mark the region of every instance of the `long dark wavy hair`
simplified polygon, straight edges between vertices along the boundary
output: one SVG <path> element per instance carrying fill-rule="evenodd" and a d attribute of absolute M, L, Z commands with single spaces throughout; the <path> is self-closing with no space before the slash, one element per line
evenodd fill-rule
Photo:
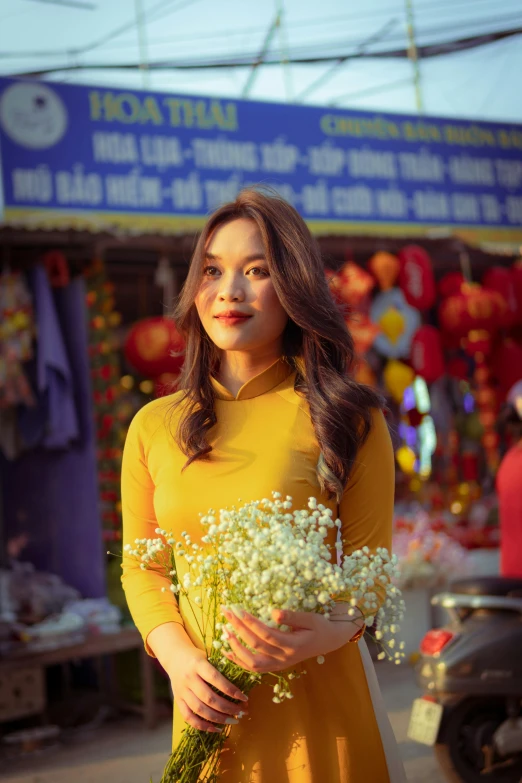
<path fill-rule="evenodd" d="M 354 345 L 343 316 L 330 294 L 318 245 L 298 212 L 274 192 L 264 188 L 249 188 L 240 192 L 235 201 L 221 207 L 210 216 L 198 240 L 191 262 L 189 272 L 174 313 L 176 323 L 186 339 L 186 355 L 179 386 L 183 391 L 178 403 L 184 403 L 176 437 L 178 445 L 187 457 L 186 468 L 193 460 L 208 458 L 211 452 L 210 431 L 216 423 L 215 398 L 210 376 L 219 369 L 219 351 L 203 328 L 194 301 L 201 283 L 206 248 L 213 233 L 221 226 L 236 219 L 245 218 L 255 222 L 261 235 L 272 281 L 279 299 L 289 318 L 283 337 L 283 356 L 296 372 L 295 391 L 306 398 L 321 455 L 317 467 L 319 486 L 330 496 L 340 500 L 358 451 L 370 432 L 372 409 L 382 407 L 382 399 L 372 388 L 357 383 L 353 377 Z"/>

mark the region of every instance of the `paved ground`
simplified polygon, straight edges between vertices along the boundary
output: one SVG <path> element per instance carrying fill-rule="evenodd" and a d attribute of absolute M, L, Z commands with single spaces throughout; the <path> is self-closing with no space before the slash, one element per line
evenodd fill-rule
<path fill-rule="evenodd" d="M 0 779 L 5 783 L 147 783 L 151 777 L 155 782 L 159 781 L 168 752 L 171 730 L 170 721 L 166 721 L 152 733 L 143 729 L 139 720 L 132 718 L 108 724 L 77 741 L 72 745 L 23 762 L 10 763 L 0 771 Z M 444 783 L 444 779 L 437 769 L 430 749 L 406 741 L 406 734 L 410 706 L 417 693 L 411 669 L 406 665 L 400 667 L 378 664 L 377 670 L 394 729 L 404 760 L 409 783 Z"/>

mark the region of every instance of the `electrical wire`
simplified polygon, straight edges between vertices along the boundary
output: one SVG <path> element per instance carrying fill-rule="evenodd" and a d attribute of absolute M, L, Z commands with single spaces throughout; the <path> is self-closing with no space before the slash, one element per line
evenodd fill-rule
<path fill-rule="evenodd" d="M 234 30 L 228 29 L 179 37 L 157 38 L 149 38 L 148 47 L 167 45 L 178 47 L 180 44 L 220 39 L 228 45 L 232 37 L 239 36 L 252 36 L 264 34 L 266 27 L 247 27 Z M 333 25 L 337 33 L 342 22 L 360 22 L 377 18 L 381 19 L 384 14 L 389 12 L 399 16 L 404 15 L 404 10 L 399 3 L 399 8 L 388 8 L 373 14 L 358 13 L 354 15 L 341 15 L 329 18 L 322 16 L 317 18 L 299 19 L 289 23 L 288 28 L 290 32 L 299 29 L 309 27 L 316 28 Z M 424 15 L 417 12 L 424 9 L 435 14 L 438 19 L 444 18 L 443 9 L 457 9 L 463 6 L 473 6 L 475 23 L 482 23 L 480 16 L 476 16 L 476 6 L 484 2 L 491 8 L 491 0 L 455 0 L 447 4 L 416 3 L 415 8 L 417 24 L 423 21 Z M 8 51 L 0 52 L 0 59 L 18 59 L 24 57 L 55 57 L 60 54 L 67 55 L 71 54 L 71 48 L 61 50 L 57 49 L 38 51 Z M 115 41 L 111 44 L 113 49 L 130 48 L 135 48 L 135 43 L 126 41 Z M 516 0 L 512 10 L 520 10 L 520 1 Z M 116 32 L 122 28 L 118 28 L 107 36 L 112 40 Z M 154 11 L 154 7 L 150 10 L 148 22 L 152 22 L 157 20 L 149 17 Z M 128 29 L 132 29 L 135 25 L 135 20 L 128 23 Z M 103 41 L 95 42 L 96 48 L 102 47 Z M 458 19 L 458 23 L 465 21 L 469 25 L 469 20 Z M 504 2 L 503 9 L 508 11 L 508 6 Z M 490 22 L 491 16 L 484 20 Z M 10 17 L 0 17 L 1 20 Z M 450 15 L 445 18 L 454 18 Z"/>
<path fill-rule="evenodd" d="M 305 88 L 296 98 L 296 102 L 301 102 L 333 76 L 339 70 L 337 69 L 347 61 L 342 57 L 329 69 Z M 397 19 L 391 18 L 382 28 L 360 44 L 357 51 L 363 53 L 373 44 L 385 39 L 389 32 L 397 23 Z"/>
<path fill-rule="evenodd" d="M 417 42 L 419 46 L 437 43 L 435 37 L 443 38 L 449 35 L 448 43 L 459 37 L 487 36 L 496 32 L 499 26 L 506 25 L 517 28 L 522 24 L 522 13 L 515 16 L 504 16 L 451 25 L 445 24 L 433 27 L 417 29 Z M 329 59 L 330 61 L 349 57 L 355 53 L 349 49 L 355 50 L 366 42 L 363 38 L 334 40 L 330 38 L 322 41 L 302 42 L 291 47 L 289 53 L 294 60 L 308 61 Z M 249 66 L 258 54 L 257 50 L 229 54 L 231 46 L 227 46 L 226 55 L 216 50 L 209 55 L 207 60 L 202 58 L 196 62 L 206 62 L 220 59 L 219 67 L 225 67 L 224 63 L 229 62 L 236 68 L 239 62 Z M 368 47 L 367 55 L 383 56 L 385 43 L 387 49 L 393 46 L 403 49 L 406 39 L 406 31 L 399 30 L 398 32 L 388 31 L 381 41 Z M 99 69 L 104 67 L 103 63 L 76 62 L 73 64 L 79 67 L 92 67 Z M 70 68 L 70 64 L 54 66 L 46 70 L 53 71 Z M 176 45 L 176 53 L 179 57 L 179 61 L 183 62 L 181 48 Z M 77 51 L 67 51 L 67 57 L 78 56 Z M 107 63 L 108 68 L 118 67 L 118 63 Z M 130 67 L 129 63 L 121 63 L 121 67 Z M 443 45 L 446 41 L 440 39 L 439 43 Z M 198 0 L 185 0 L 192 3 Z M 180 5 L 170 11 L 178 10 Z"/>
<path fill-rule="evenodd" d="M 464 38 L 451 39 L 418 46 L 419 57 L 427 58 L 467 50 L 492 42 L 522 35 L 522 26 L 511 29 Z M 226 60 L 209 58 L 205 59 L 150 61 L 148 67 L 152 70 L 178 69 L 182 70 L 243 68 L 252 65 L 257 55 L 251 56 L 235 56 Z M 287 61 L 297 64 L 312 64 L 337 61 L 341 56 L 347 59 L 378 58 L 408 58 L 410 48 L 406 45 L 399 48 L 360 53 L 350 53 L 308 54 L 299 56 L 290 53 Z M 28 71 L 11 75 L 28 77 L 41 76 L 58 71 L 66 72 L 82 70 L 134 70 L 140 67 L 138 62 L 113 64 L 93 63 L 86 63 L 79 65 L 64 66 Z M 280 65 L 280 59 L 275 54 L 265 59 L 264 65 Z"/>
<path fill-rule="evenodd" d="M 161 0 L 150 9 L 144 19 L 145 25 L 163 18 L 173 12 L 181 10 L 186 7 L 194 4 L 197 0 L 189 0 L 179 3 L 179 0 Z M 96 41 L 86 45 L 74 49 L 74 54 L 83 54 L 98 48 L 106 43 L 128 31 L 135 28 L 136 24 L 136 20 L 134 16 L 132 20 L 114 29 Z M 178 3 L 175 8 L 170 8 L 174 3 Z M 167 13 L 160 13 L 164 10 Z"/>

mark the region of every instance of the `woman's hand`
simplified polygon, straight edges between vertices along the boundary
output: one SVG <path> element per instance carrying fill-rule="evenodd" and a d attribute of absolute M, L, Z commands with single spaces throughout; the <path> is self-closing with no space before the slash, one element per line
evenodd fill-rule
<path fill-rule="evenodd" d="M 236 724 L 239 718 L 248 713 L 248 709 L 243 703 L 249 701 L 247 697 L 208 662 L 205 652 L 195 647 L 183 649 L 176 653 L 168 673 L 172 686 L 176 703 L 183 718 L 190 726 L 204 731 L 215 732 L 223 731 L 212 724 Z M 225 697 L 242 701 L 239 706 Z M 224 696 L 212 690 L 211 685 L 218 689 Z"/>
<path fill-rule="evenodd" d="M 168 622 L 156 627 L 147 637 L 147 643 L 169 676 L 177 705 L 183 718 L 190 726 L 204 731 L 215 732 L 221 731 L 214 724 L 238 723 L 236 717 L 249 711 L 243 704 L 249 700 L 239 689 L 232 684 L 208 662 L 205 652 L 195 647 L 182 625 L 177 622 Z M 240 706 L 228 700 L 225 696 L 242 702 Z M 210 686 L 217 688 L 222 693 L 216 693 Z"/>
<path fill-rule="evenodd" d="M 348 617 L 346 604 L 343 609 L 340 605 L 330 619 L 314 612 L 298 612 L 274 610 L 272 616 L 277 623 L 291 626 L 291 633 L 272 628 L 243 610 L 238 609 L 234 612 L 228 609 L 222 610 L 228 622 L 234 627 L 235 635 L 230 633 L 228 641 L 232 649 L 222 653 L 230 660 L 249 671 L 260 673 L 282 671 L 310 658 L 324 655 L 345 645 L 360 630 L 364 622 L 362 615 L 354 620 Z"/>

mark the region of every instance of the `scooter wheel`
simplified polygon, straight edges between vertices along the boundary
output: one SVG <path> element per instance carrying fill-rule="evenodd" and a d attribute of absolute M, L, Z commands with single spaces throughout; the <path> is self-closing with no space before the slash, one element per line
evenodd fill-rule
<path fill-rule="evenodd" d="M 440 744 L 436 745 L 434 750 L 436 758 L 449 783 L 522 783 L 522 758 L 520 754 L 509 759 L 492 759 L 492 766 L 490 770 L 486 769 L 483 748 L 492 745 L 494 733 L 506 718 L 505 706 L 502 700 L 480 699 L 467 699 L 455 708 L 446 718 Z"/>

